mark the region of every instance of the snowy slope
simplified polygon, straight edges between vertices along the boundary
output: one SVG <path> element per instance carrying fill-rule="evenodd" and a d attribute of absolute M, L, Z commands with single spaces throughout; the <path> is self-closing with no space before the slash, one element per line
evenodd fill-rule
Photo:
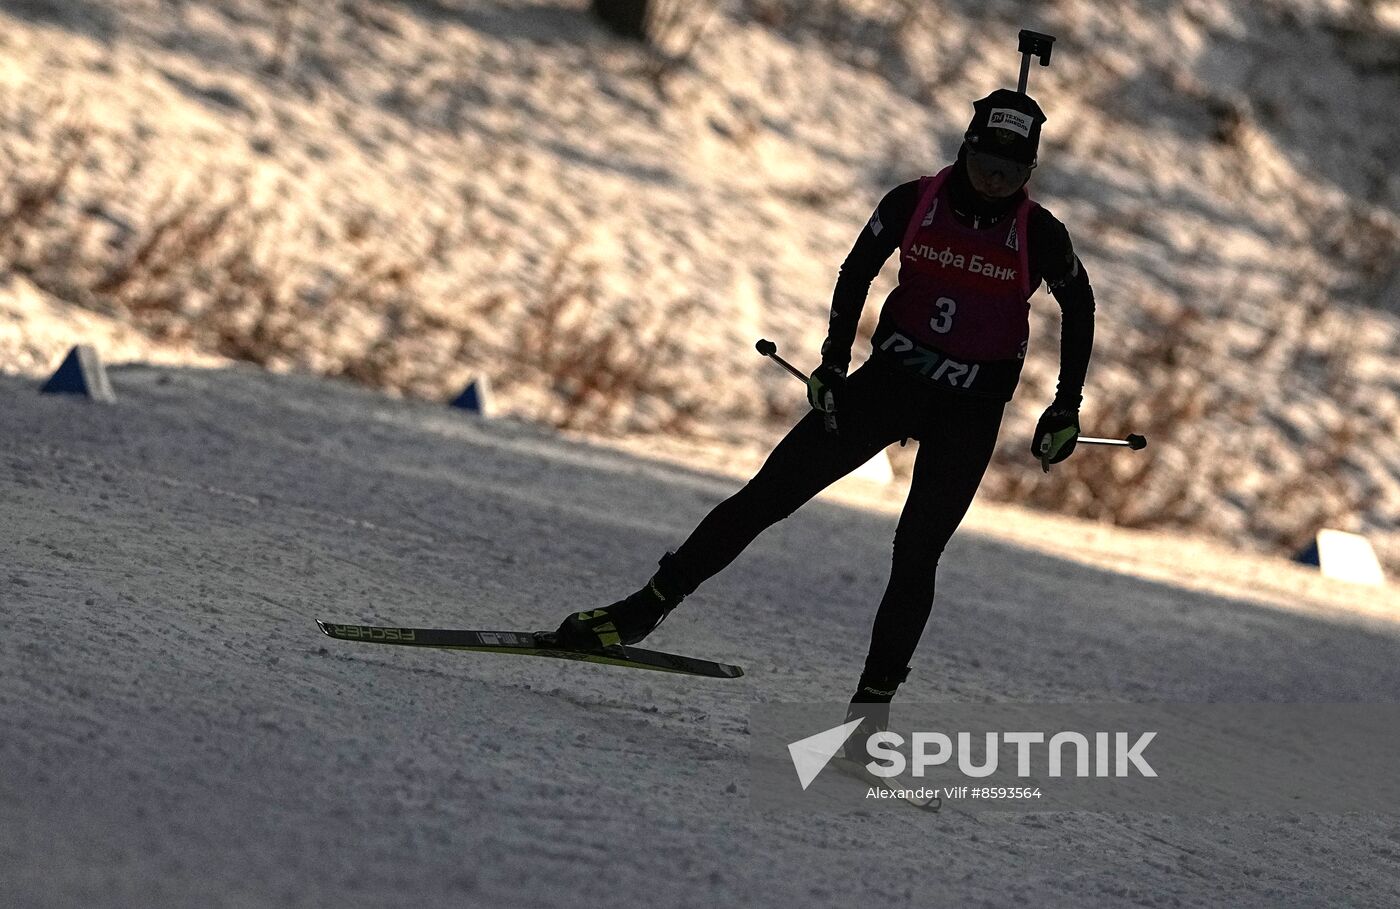
<path fill-rule="evenodd" d="M 1366 817 L 925 816 L 910 812 L 771 818 L 749 807 L 747 711 L 756 703 L 843 698 L 855 676 L 884 572 L 893 517 L 817 501 L 768 534 L 657 631 L 655 646 L 740 662 L 749 675 L 729 683 L 504 657 L 377 650 L 320 638 L 313 618 L 475 626 L 546 627 L 571 607 L 602 602 L 640 580 L 734 482 L 558 439 L 532 428 L 384 398 L 340 384 L 242 369 L 207 371 L 139 367 L 113 371 L 120 404 L 109 408 L 35 395 L 31 381 L 0 377 L 0 730 L 0 904 L 8 906 L 610 906 L 1393 905 L 1400 896 L 1400 832 L 1393 821 Z M 1394 620 L 1292 612 L 1093 568 L 968 532 L 946 555 L 936 614 L 906 692 L 914 700 L 1394 701 L 1400 693 L 1400 628 Z"/>

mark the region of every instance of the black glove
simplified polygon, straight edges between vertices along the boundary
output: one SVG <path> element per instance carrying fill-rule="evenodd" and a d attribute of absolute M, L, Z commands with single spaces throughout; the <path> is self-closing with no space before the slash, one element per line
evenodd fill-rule
<path fill-rule="evenodd" d="M 1057 403 L 1050 406 L 1039 419 L 1030 447 L 1032 455 L 1040 461 L 1044 471 L 1048 472 L 1051 464 L 1059 463 L 1069 457 L 1076 447 L 1079 430 L 1077 407 Z"/>
<path fill-rule="evenodd" d="M 827 415 L 826 424 L 828 431 L 836 431 L 836 416 L 840 403 L 844 396 L 845 384 L 846 379 L 844 369 L 838 366 L 823 364 L 813 371 L 807 380 L 807 397 L 812 408 Z"/>

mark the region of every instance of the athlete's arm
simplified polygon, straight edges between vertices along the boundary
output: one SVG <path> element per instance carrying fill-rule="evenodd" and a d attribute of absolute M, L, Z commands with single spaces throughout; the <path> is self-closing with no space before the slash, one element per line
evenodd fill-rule
<path fill-rule="evenodd" d="M 872 282 L 891 253 L 898 248 L 917 204 L 919 181 L 903 183 L 886 194 L 861 232 L 842 266 L 834 289 L 827 337 L 822 347 L 822 365 L 840 368 L 843 374 L 848 367 L 860 317 Z"/>
<path fill-rule="evenodd" d="M 1041 275 L 1060 307 L 1062 315 L 1060 367 L 1055 404 L 1077 409 L 1082 399 L 1082 391 L 1093 346 L 1095 301 L 1086 271 L 1074 251 L 1068 232 L 1062 223 L 1042 207 L 1032 210 L 1028 231 L 1029 255 L 1032 273 Z"/>

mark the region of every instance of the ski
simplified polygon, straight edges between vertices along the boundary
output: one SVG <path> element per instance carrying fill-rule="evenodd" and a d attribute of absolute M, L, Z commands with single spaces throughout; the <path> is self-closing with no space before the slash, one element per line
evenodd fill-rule
<path fill-rule="evenodd" d="M 580 661 L 616 666 L 716 678 L 737 678 L 743 675 L 742 667 L 703 659 L 627 646 L 619 646 L 596 650 L 567 647 L 554 640 L 552 632 L 492 631 L 409 628 L 334 623 L 317 620 L 317 625 L 324 634 L 337 640 L 467 651 L 498 653 Z"/>
<path fill-rule="evenodd" d="M 942 799 L 936 796 L 929 798 L 921 798 L 911 794 L 921 788 L 929 788 L 916 783 L 912 784 L 897 777 L 893 778 L 879 777 L 869 772 L 863 763 L 843 756 L 832 758 L 830 765 L 840 773 L 861 781 L 870 786 L 881 788 L 895 795 L 897 799 L 925 811 L 938 812 L 942 806 Z"/>

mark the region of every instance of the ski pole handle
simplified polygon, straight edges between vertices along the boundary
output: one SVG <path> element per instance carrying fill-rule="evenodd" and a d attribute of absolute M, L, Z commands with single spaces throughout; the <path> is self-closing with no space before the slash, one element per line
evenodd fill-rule
<path fill-rule="evenodd" d="M 1091 444 L 1113 446 L 1125 446 L 1135 451 L 1144 449 L 1147 444 L 1146 438 L 1139 434 L 1128 434 L 1125 439 L 1114 439 L 1087 437 L 1078 437 L 1077 442 L 1081 444 Z"/>
<path fill-rule="evenodd" d="M 777 349 L 775 342 L 765 339 L 760 339 L 755 346 L 756 350 L 762 355 L 771 359 L 795 377 L 806 383 L 808 377 L 798 370 L 776 353 Z"/>

